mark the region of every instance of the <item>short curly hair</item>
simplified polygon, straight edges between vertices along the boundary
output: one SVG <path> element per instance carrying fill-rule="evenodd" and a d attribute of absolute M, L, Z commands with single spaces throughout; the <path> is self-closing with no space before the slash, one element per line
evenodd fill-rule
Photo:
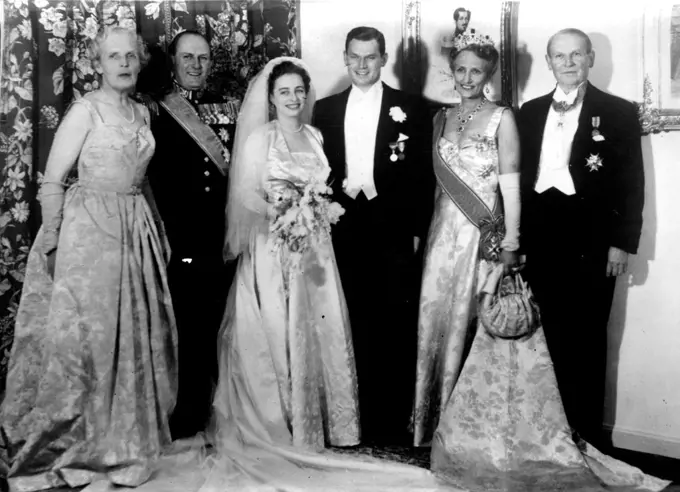
<path fill-rule="evenodd" d="M 499 51 L 491 44 L 470 44 L 458 50 L 451 50 L 449 57 L 449 64 L 452 70 L 456 59 L 462 53 L 466 51 L 471 52 L 481 59 L 487 61 L 487 76 L 490 78 L 497 70 L 499 58 Z"/>
<path fill-rule="evenodd" d="M 143 38 L 136 32 L 130 29 L 120 26 L 107 26 L 99 29 L 95 37 L 90 42 L 88 45 L 88 51 L 89 57 L 92 63 L 99 62 L 101 58 L 101 46 L 111 34 L 125 33 L 135 37 L 138 55 L 140 62 L 140 68 L 144 68 L 148 63 L 150 56 Z"/>

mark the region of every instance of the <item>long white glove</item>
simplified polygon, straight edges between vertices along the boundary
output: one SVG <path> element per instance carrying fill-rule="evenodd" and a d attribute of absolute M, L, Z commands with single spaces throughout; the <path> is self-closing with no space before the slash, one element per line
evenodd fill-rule
<path fill-rule="evenodd" d="M 43 236 L 43 251 L 46 255 L 56 249 L 58 244 L 60 228 L 62 223 L 64 199 L 64 184 L 59 182 L 44 181 L 40 189 L 39 198 L 41 205 Z"/>
<path fill-rule="evenodd" d="M 501 249 L 508 251 L 517 251 L 519 248 L 519 233 L 521 209 L 520 196 L 520 172 L 499 175 L 499 183 L 503 199 L 505 223 L 506 232 L 504 238 L 501 243 Z"/>

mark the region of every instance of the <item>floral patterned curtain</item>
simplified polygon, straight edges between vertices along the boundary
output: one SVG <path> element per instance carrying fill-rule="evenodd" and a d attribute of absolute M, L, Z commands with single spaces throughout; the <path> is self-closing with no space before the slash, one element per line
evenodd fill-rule
<path fill-rule="evenodd" d="M 226 97 L 242 98 L 251 77 L 271 58 L 282 55 L 297 56 L 296 0 L 226 0 L 222 1 L 134 0 L 1 0 L 3 9 L 0 44 L 0 171 L 3 179 L 0 185 L 0 395 L 4 390 L 6 370 L 28 252 L 40 222 L 36 192 L 40 183 L 54 135 L 61 118 L 72 100 L 99 87 L 86 49 L 87 41 L 94 37 L 100 25 L 118 24 L 135 28 L 142 34 L 152 54 L 152 63 L 163 63 L 166 47 L 177 33 L 187 29 L 199 29 L 210 41 L 214 56 L 213 72 L 208 84 Z M 154 65 L 141 74 L 138 89 L 153 88 Z"/>

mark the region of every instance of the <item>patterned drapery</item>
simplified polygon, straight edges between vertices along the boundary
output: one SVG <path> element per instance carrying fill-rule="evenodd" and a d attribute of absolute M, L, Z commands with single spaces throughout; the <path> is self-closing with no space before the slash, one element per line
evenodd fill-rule
<path fill-rule="evenodd" d="M 56 130 L 62 116 L 72 100 L 99 87 L 86 47 L 88 40 L 94 37 L 100 25 L 118 24 L 135 28 L 141 33 L 153 56 L 152 63 L 160 61 L 168 44 L 177 33 L 187 29 L 195 29 L 205 34 L 210 41 L 214 57 L 213 71 L 209 81 L 210 87 L 227 97 L 242 98 L 251 77 L 271 58 L 282 55 L 297 56 L 296 0 L 198 0 L 194 1 L 170 0 L 2 0 L 2 34 L 0 41 L 0 171 L 2 175 L 0 186 L 0 395 L 4 389 L 6 370 L 28 252 L 40 222 L 36 194 Z M 153 89 L 155 68 L 152 64 L 140 75 L 139 90 Z"/>

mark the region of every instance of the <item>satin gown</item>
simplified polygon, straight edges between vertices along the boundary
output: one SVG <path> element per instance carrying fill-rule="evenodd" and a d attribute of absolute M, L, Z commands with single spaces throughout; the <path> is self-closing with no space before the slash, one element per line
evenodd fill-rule
<path fill-rule="evenodd" d="M 358 444 L 359 438 L 356 370 L 347 309 L 329 235 L 320 239 L 304 254 L 299 272 L 284 262 L 282 253 L 273 252 L 272 240 L 266 230 L 251 239 L 251 248 L 241 256 L 222 330 L 220 376 L 214 403 L 217 415 L 226 421 L 220 423 L 220 430 L 232 432 L 234 424 L 269 441 L 280 441 L 297 447 L 319 450 L 327 445 L 346 446 Z M 301 187 L 315 175 L 324 181 L 329 174 L 316 154 L 308 152 L 288 153 L 282 136 L 271 148 L 268 157 L 268 173 L 263 186 L 272 202 L 281 190 L 279 183 L 289 182 Z"/>
<path fill-rule="evenodd" d="M 479 256 L 479 231 L 442 189 L 438 186 L 434 216 L 427 243 L 420 304 L 417 379 L 414 419 L 414 436 L 416 446 L 431 445 L 431 468 L 465 490 L 542 490 L 603 490 L 601 483 L 658 491 L 668 483 L 645 475 L 639 470 L 604 455 L 582 440 L 574 441 L 562 404 L 544 334 L 541 326 L 531 337 L 520 340 L 504 340 L 491 337 L 476 319 L 477 297 L 494 265 Z M 499 164 L 496 134 L 504 108 L 497 108 L 479 132 L 469 130 L 455 143 L 443 137 L 444 117 L 435 129 L 436 142 L 434 151 L 491 209 L 500 197 L 498 182 Z M 446 117 L 455 117 L 451 109 Z"/>
<path fill-rule="evenodd" d="M 177 334 L 165 269 L 170 250 L 161 225 L 143 191 L 146 167 L 154 151 L 154 140 L 147 122 L 138 127 L 118 125 L 113 115 L 89 95 L 76 102 L 89 108 L 94 127 L 86 137 L 78 161 L 79 182 L 66 191 L 53 280 L 47 273 L 41 228 L 29 256 L 10 359 L 6 393 L 1 410 L 2 435 L 10 463 L 9 480 L 13 491 L 26 492 L 58 487 L 87 485 L 102 475 L 114 484 L 137 486 L 151 476 L 156 460 L 171 441 L 167 417 L 175 404 L 177 369 Z"/>

